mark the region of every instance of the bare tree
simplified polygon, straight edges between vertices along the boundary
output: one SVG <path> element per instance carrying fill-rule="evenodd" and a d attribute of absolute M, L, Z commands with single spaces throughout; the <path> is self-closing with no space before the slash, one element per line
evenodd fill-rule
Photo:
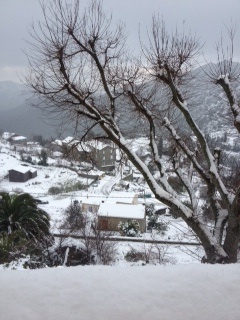
<path fill-rule="evenodd" d="M 104 11 L 100 2 L 94 0 L 84 11 L 79 6 L 79 1 L 75 1 L 72 6 L 61 0 L 53 0 L 49 5 L 42 4 L 44 19 L 37 28 L 32 28 L 32 51 L 29 55 L 30 72 L 27 81 L 37 95 L 41 98 L 42 107 L 59 113 L 77 128 L 82 119 L 84 119 L 84 131 L 82 139 L 95 129 L 99 138 L 108 139 L 115 143 L 142 174 L 156 198 L 170 207 L 178 217 L 182 218 L 198 237 L 204 248 L 207 262 L 236 262 L 239 237 L 239 215 L 240 187 L 229 191 L 219 172 L 218 160 L 219 152 L 211 150 L 205 137 L 189 111 L 188 96 L 182 89 L 182 84 L 186 81 L 191 81 L 191 72 L 201 47 L 196 37 L 177 30 L 172 34 L 168 33 L 163 22 L 154 16 L 149 36 L 149 45 L 142 44 L 142 59 L 130 57 L 125 48 L 125 34 L 121 23 L 114 28 L 110 17 Z M 134 124 L 148 135 L 154 167 L 160 173 L 157 180 L 145 164 L 129 146 L 126 140 L 125 124 L 130 121 L 134 116 Z M 188 192 L 189 198 L 187 203 L 182 201 L 177 192 L 168 180 L 164 161 L 159 155 L 160 130 L 167 130 L 175 145 L 174 151 L 173 168 Z M 231 85 L 231 63 L 222 64 L 220 58 L 211 75 L 212 79 L 226 94 L 230 108 L 234 116 L 234 125 L 239 131 L 239 107 Z M 197 192 L 195 182 L 192 178 L 193 170 L 199 180 L 207 186 L 207 196 L 216 221 L 213 234 L 207 227 L 202 217 L 201 208 L 196 200 Z M 183 139 L 174 119 L 175 114 L 180 115 L 188 129 L 192 144 Z M 133 124 L 132 134 L 137 131 Z"/>

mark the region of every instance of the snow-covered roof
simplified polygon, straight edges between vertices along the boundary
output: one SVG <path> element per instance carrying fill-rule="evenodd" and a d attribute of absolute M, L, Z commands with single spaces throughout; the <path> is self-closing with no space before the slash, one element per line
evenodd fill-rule
<path fill-rule="evenodd" d="M 27 138 L 23 136 L 16 136 L 11 138 L 13 139 L 11 140 L 16 141 L 23 140 L 27 140 Z"/>
<path fill-rule="evenodd" d="M 62 146 L 62 141 L 58 139 L 54 140 L 51 144 L 58 145 L 58 146 Z"/>
<path fill-rule="evenodd" d="M 56 151 L 54 153 L 53 151 L 53 156 L 56 157 L 60 157 L 64 154 L 62 152 Z"/>
<path fill-rule="evenodd" d="M 73 137 L 69 136 L 67 137 L 63 140 L 62 139 L 62 143 L 69 144 L 71 143 L 72 144 L 75 142 L 80 142 Z"/>
<path fill-rule="evenodd" d="M 108 198 L 115 202 L 122 202 L 132 204 L 133 200 L 137 197 L 137 194 L 132 192 L 111 192 Z"/>
<path fill-rule="evenodd" d="M 113 145 L 114 144 L 110 145 L 97 140 L 89 140 L 91 141 L 87 141 L 86 144 L 87 145 L 98 150 L 101 150 L 107 147 L 111 147 L 112 149 Z"/>
<path fill-rule="evenodd" d="M 15 135 L 15 133 L 7 132 L 3 132 L 2 135 L 3 140 L 4 139 L 8 139 L 13 136 Z"/>
<path fill-rule="evenodd" d="M 143 219 L 145 216 L 145 206 L 143 205 L 135 205 L 121 204 L 117 204 L 107 202 L 101 203 L 98 212 L 98 216 L 122 218 L 137 219 Z"/>
<path fill-rule="evenodd" d="M 39 142 L 32 141 L 28 141 L 30 142 L 27 142 L 27 145 L 39 146 Z"/>
<path fill-rule="evenodd" d="M 23 173 L 25 173 L 31 170 L 32 168 L 24 166 L 17 166 L 11 169 L 12 170 L 17 171 Z"/>

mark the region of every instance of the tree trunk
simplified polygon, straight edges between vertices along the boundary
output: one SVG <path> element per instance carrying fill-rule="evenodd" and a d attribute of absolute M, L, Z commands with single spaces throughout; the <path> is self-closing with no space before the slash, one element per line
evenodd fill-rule
<path fill-rule="evenodd" d="M 227 228 L 226 233 L 226 235 L 223 247 L 228 256 L 228 258 L 223 262 L 226 263 L 236 263 L 237 261 L 237 255 L 238 251 L 240 230 L 238 218 L 237 217 L 233 217 L 229 219 Z"/>

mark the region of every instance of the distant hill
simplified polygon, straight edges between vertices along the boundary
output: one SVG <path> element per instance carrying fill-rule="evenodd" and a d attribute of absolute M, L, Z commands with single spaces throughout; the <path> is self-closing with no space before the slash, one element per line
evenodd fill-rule
<path fill-rule="evenodd" d="M 53 119 L 49 119 L 45 116 L 41 110 L 32 106 L 33 102 L 37 105 L 36 101 L 31 95 L 29 91 L 25 85 L 16 83 L 11 81 L 0 81 L 0 130 L 14 132 L 26 136 L 30 139 L 34 135 L 41 135 L 45 138 L 53 137 L 54 138 L 58 136 L 59 126 L 60 121 L 57 121 Z"/>
<path fill-rule="evenodd" d="M 0 112 L 7 110 L 10 110 L 23 103 L 28 96 L 29 98 L 29 93 L 25 85 L 17 83 L 10 81 L 0 81 Z"/>
<path fill-rule="evenodd" d="M 37 108 L 32 107 L 33 98 L 31 98 L 28 90 L 23 84 L 19 84 L 9 81 L 0 82 L 0 129 L 6 131 L 12 131 L 26 136 L 31 138 L 32 135 L 41 134 L 46 138 L 53 137 L 57 137 L 60 126 L 60 122 L 53 119 L 49 116 L 43 115 L 42 111 Z M 192 71 L 193 78 L 190 83 L 186 84 L 181 88 L 184 92 L 188 99 L 189 107 L 194 118 L 202 130 L 209 134 L 214 131 L 227 132 L 229 135 L 236 134 L 231 119 L 231 113 L 225 99 L 224 92 L 214 84 L 210 82 L 206 75 L 211 65 L 206 65 Z M 135 118 L 130 116 L 131 111 L 129 109 L 129 121 L 126 121 L 125 116 L 120 121 L 120 126 L 127 131 L 134 131 L 134 135 L 141 127 L 138 122 L 131 120 Z M 71 130 L 71 123 L 67 128 L 64 134 L 72 134 L 74 130 Z M 235 63 L 234 67 L 240 70 L 240 63 Z M 240 85 L 239 83 L 236 91 L 240 93 Z"/>
<path fill-rule="evenodd" d="M 56 124 L 52 121 L 48 121 L 40 109 L 32 107 L 29 102 L 25 102 L 11 109 L 0 112 L 0 129 L 4 131 L 14 132 L 28 137 L 30 140 L 33 135 L 41 135 L 46 138 L 55 137 L 57 136 L 56 131 Z"/>

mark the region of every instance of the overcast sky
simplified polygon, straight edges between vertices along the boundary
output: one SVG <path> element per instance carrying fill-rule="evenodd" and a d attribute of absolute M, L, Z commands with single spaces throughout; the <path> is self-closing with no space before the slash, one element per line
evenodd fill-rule
<path fill-rule="evenodd" d="M 129 34 L 129 43 L 134 48 L 138 48 L 138 25 L 140 24 L 142 32 L 150 25 L 151 19 L 153 13 L 159 13 L 167 23 L 168 28 L 173 28 L 177 25 L 181 25 L 184 21 L 185 28 L 195 32 L 205 44 L 205 50 L 206 56 L 213 60 L 214 58 L 214 48 L 216 41 L 220 38 L 221 30 L 224 30 L 224 25 L 230 26 L 231 22 L 235 23 L 239 23 L 238 30 L 240 27 L 240 0 L 139 0 L 103 0 L 104 6 L 112 11 L 114 18 L 119 19 L 126 23 L 126 28 Z M 37 0 L 0 0 L 0 81 L 5 80 L 19 81 L 18 76 L 26 70 L 27 60 L 23 52 L 27 45 L 24 39 L 28 39 L 28 29 L 32 21 L 42 20 L 40 7 Z M 240 61 L 240 52 L 238 47 L 238 52 L 235 59 Z M 82 3 L 87 3 L 87 0 L 83 0 Z"/>

